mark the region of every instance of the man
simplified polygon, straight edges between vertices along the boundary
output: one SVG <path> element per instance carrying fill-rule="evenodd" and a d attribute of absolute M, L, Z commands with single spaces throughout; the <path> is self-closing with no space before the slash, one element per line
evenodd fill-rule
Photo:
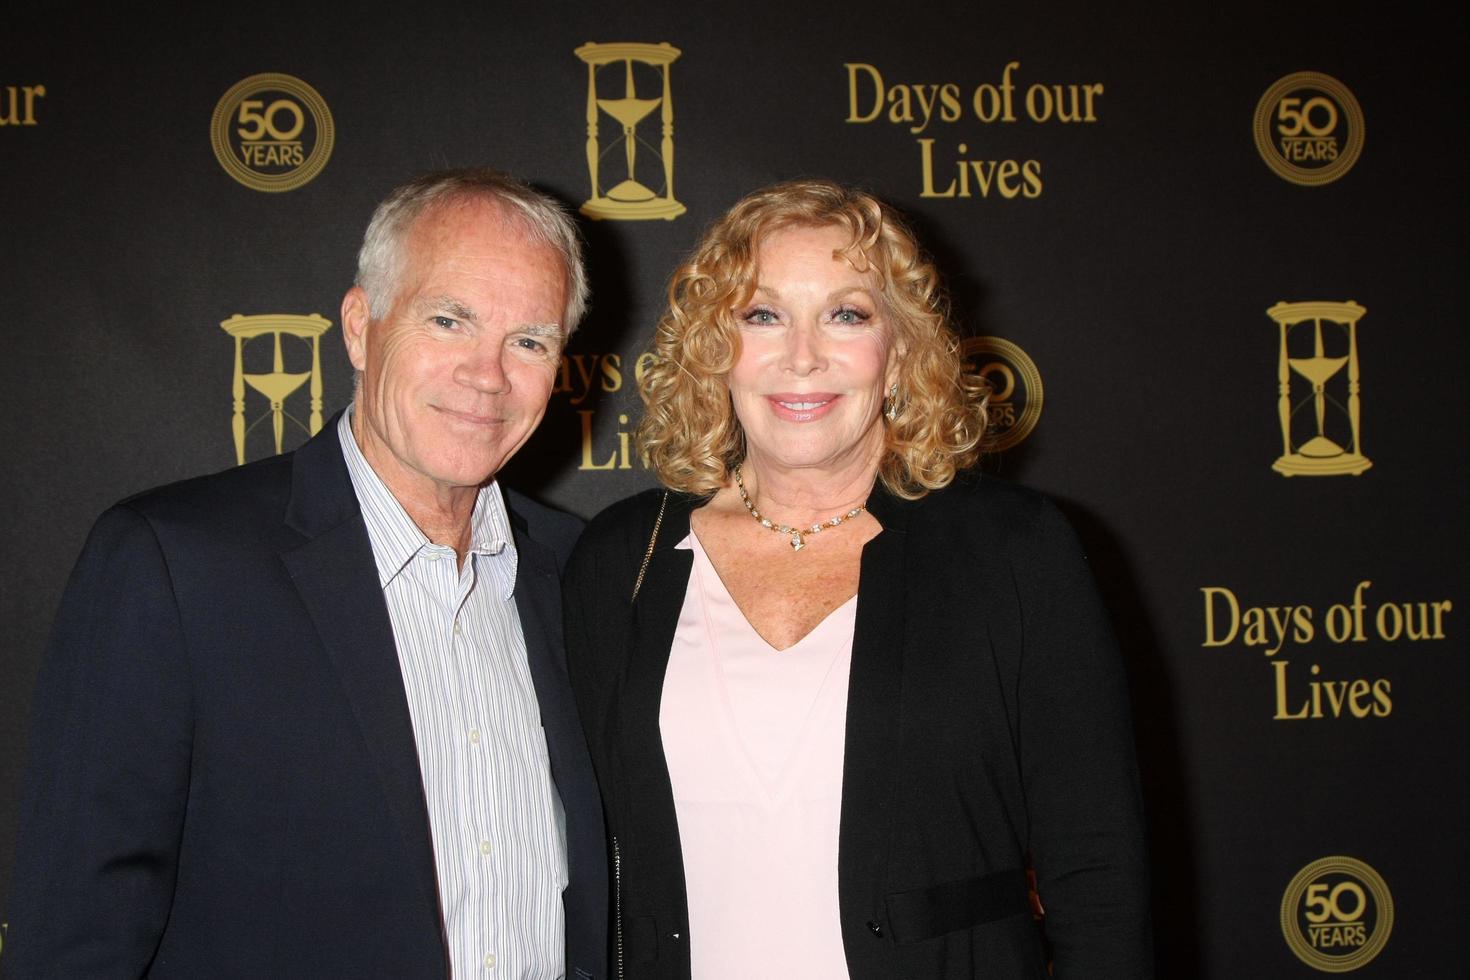
<path fill-rule="evenodd" d="M 586 288 L 577 231 L 556 203 L 498 173 L 475 170 L 433 174 L 397 189 L 374 213 L 340 317 L 358 384 L 351 409 L 295 453 L 147 493 L 116 506 L 97 523 L 68 586 L 36 695 L 25 804 L 2 972 L 15 977 L 604 978 L 607 886 L 598 795 L 565 676 L 557 576 L 580 525 L 500 488 L 493 478 L 541 421 L 565 341 L 585 308 Z"/>

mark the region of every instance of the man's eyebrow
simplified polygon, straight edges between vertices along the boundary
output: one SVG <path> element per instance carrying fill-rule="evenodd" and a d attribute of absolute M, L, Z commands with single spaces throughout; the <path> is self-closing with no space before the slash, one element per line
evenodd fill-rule
<path fill-rule="evenodd" d="M 475 311 L 457 299 L 446 295 L 424 300 L 421 305 L 426 310 L 434 310 L 451 316 L 457 319 L 472 323 L 479 323 L 479 318 Z"/>
<path fill-rule="evenodd" d="M 518 326 L 517 332 L 528 335 L 542 338 L 551 337 L 562 339 L 563 332 L 560 325 L 556 323 L 526 323 Z"/>

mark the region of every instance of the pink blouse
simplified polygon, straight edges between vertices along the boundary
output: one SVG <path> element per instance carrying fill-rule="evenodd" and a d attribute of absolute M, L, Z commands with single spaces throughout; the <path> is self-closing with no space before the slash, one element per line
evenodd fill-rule
<path fill-rule="evenodd" d="M 792 647 L 777 652 L 753 628 L 733 601 L 693 532 L 677 546 L 694 550 L 694 563 L 665 678 L 659 721 L 673 789 L 687 885 L 692 976 L 697 980 L 801 977 L 806 980 L 848 977 L 838 912 L 838 842 L 847 691 L 857 599 L 851 598 Z"/>

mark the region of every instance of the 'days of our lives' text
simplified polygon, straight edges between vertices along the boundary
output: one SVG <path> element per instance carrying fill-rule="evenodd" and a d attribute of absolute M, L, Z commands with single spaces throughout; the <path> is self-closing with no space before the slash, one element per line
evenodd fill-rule
<path fill-rule="evenodd" d="M 1393 711 L 1392 685 L 1388 677 L 1324 678 L 1321 664 L 1311 663 L 1306 669 L 1307 679 L 1284 657 L 1276 657 L 1285 649 L 1305 646 L 1322 639 L 1334 645 L 1441 641 L 1447 639 L 1452 600 L 1411 601 L 1389 600 L 1370 602 L 1368 595 L 1373 583 L 1365 579 L 1355 584 L 1349 600 L 1329 605 L 1323 614 L 1309 604 L 1252 605 L 1245 602 L 1228 586 L 1208 586 L 1200 589 L 1203 601 L 1203 648 L 1242 647 L 1256 649 L 1271 659 L 1274 684 L 1274 720 L 1387 717 Z"/>

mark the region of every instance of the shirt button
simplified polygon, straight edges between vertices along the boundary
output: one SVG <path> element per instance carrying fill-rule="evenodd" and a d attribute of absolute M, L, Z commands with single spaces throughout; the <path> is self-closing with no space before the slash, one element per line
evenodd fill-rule
<path fill-rule="evenodd" d="M 495 955 L 493 954 L 486 954 L 483 960 L 484 966 L 488 969 L 492 969 L 495 967 L 496 959 Z"/>
<path fill-rule="evenodd" d="M 869 920 L 866 924 L 867 928 L 873 936 L 880 938 L 883 936 L 883 931 L 881 925 L 876 921 Z"/>
<path fill-rule="evenodd" d="M 480 732 L 478 728 L 471 728 L 468 733 L 468 739 L 473 744 L 479 744 L 481 737 Z"/>
<path fill-rule="evenodd" d="M 454 624 L 453 631 L 456 636 L 461 635 L 462 630 L 460 622 L 457 619 Z"/>
<path fill-rule="evenodd" d="M 479 845 L 479 849 L 482 855 L 488 855 L 491 853 L 492 847 L 491 843 L 487 840 L 482 840 Z"/>

